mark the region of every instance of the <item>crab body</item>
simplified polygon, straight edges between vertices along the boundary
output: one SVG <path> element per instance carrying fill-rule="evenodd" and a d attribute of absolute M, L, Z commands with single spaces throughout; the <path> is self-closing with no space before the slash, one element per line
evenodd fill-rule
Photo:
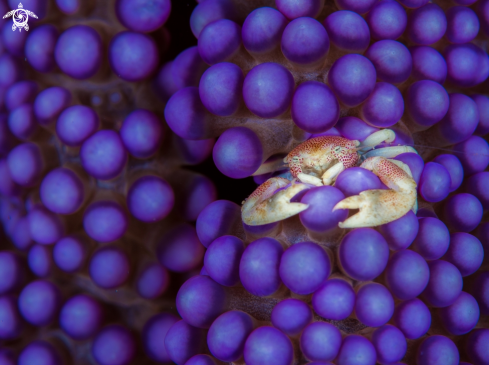
<path fill-rule="evenodd" d="M 342 137 L 334 136 L 323 136 L 310 139 L 301 144 L 295 148 L 285 157 L 284 162 L 288 163 L 290 171 L 293 177 L 297 178 L 302 172 L 313 176 L 320 177 L 331 167 L 339 162 L 346 168 L 353 167 L 357 165 L 359 158 L 357 151 L 359 145 L 359 141 L 352 141 Z"/>
<path fill-rule="evenodd" d="M 278 177 L 271 178 L 257 188 L 244 203 L 242 209 L 243 221 L 249 225 L 262 225 L 285 219 L 299 213 L 308 208 L 306 204 L 292 202 L 289 200 L 302 191 L 308 189 L 312 186 L 332 185 L 340 173 L 346 169 L 358 165 L 361 159 L 365 159 L 360 167 L 370 170 L 380 178 L 380 180 L 392 190 L 366 190 L 355 196 L 348 197 L 337 204 L 333 209 L 359 209 L 359 212 L 338 225 L 342 228 L 372 227 L 388 223 L 403 216 L 411 209 L 416 210 L 417 195 L 416 186 L 409 167 L 402 162 L 388 159 L 401 153 L 416 152 L 412 147 L 405 146 L 389 147 L 363 153 L 362 149 L 371 149 L 383 141 L 392 142 L 395 137 L 394 132 L 388 129 L 374 133 L 362 142 L 337 136 L 324 136 L 313 138 L 304 142 L 292 150 L 283 160 L 288 165 L 293 181 Z"/>

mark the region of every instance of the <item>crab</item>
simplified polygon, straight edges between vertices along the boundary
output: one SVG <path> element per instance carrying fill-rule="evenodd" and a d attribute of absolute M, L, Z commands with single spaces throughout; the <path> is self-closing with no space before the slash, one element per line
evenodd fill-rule
<path fill-rule="evenodd" d="M 372 227 L 388 223 L 403 216 L 411 209 L 416 210 L 417 206 L 416 184 L 408 166 L 399 161 L 388 159 L 404 152 L 416 153 L 413 147 L 405 146 L 388 147 L 376 149 L 372 148 L 385 141 L 390 144 L 396 136 L 392 130 L 385 129 L 374 133 L 361 142 L 337 136 L 324 136 L 313 138 L 302 143 L 292 150 L 283 161 L 289 168 L 292 181 L 282 177 L 270 178 L 261 185 L 242 204 L 242 218 L 246 225 L 261 225 L 276 222 L 300 213 L 310 207 L 306 204 L 290 201 L 297 194 L 314 186 L 333 185 L 338 175 L 347 168 L 357 166 L 361 160 L 365 161 L 359 166 L 375 173 L 391 190 L 368 190 L 339 202 L 333 209 L 359 209 L 360 211 L 343 222 L 338 223 L 340 228 Z M 281 160 L 259 169 L 255 175 L 273 171 L 282 166 Z"/>

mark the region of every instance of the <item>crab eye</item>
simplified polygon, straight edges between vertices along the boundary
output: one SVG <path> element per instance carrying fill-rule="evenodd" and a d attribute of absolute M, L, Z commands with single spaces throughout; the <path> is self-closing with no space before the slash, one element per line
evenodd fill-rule
<path fill-rule="evenodd" d="M 336 146 L 338 147 L 335 147 L 334 151 L 337 153 L 341 152 L 342 148 L 340 146 Z"/>

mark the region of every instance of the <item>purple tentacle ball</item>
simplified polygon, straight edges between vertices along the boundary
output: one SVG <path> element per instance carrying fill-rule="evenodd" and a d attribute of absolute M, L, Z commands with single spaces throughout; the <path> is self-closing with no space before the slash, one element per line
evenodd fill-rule
<path fill-rule="evenodd" d="M 223 312 L 226 299 L 226 294 L 222 286 L 207 276 L 194 276 L 183 284 L 179 289 L 176 300 L 177 310 L 184 320 L 191 325 L 200 328 L 209 328 L 215 319 Z"/>
<path fill-rule="evenodd" d="M 377 76 L 375 68 L 371 61 L 365 57 L 357 54 L 349 54 L 337 59 L 331 68 L 328 74 L 328 83 L 335 93 L 340 102 L 351 107 L 358 105 L 367 99 L 374 90 Z"/>

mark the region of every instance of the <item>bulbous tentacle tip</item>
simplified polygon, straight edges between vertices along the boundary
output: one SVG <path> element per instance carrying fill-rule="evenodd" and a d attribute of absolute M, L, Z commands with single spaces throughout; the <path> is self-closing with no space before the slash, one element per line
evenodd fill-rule
<path fill-rule="evenodd" d="M 290 200 L 299 193 L 310 188 L 309 185 L 298 183 L 292 183 L 288 188 L 275 192 L 284 186 L 284 182 L 289 180 L 281 178 L 271 178 L 259 187 L 244 203 L 242 209 L 242 219 L 245 224 L 252 226 L 262 225 L 272 223 L 289 218 L 307 209 L 309 205 L 301 203 L 291 202 Z"/>

